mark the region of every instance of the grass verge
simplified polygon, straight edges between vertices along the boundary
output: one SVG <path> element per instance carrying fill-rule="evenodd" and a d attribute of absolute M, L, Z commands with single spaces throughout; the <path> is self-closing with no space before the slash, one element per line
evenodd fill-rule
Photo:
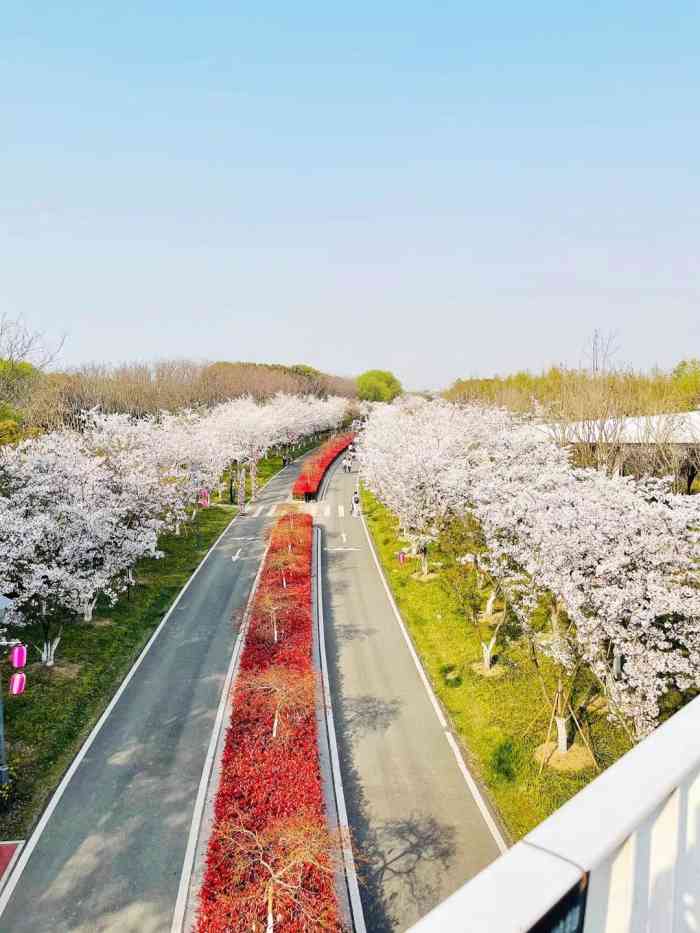
<path fill-rule="evenodd" d="M 486 678 L 471 667 L 482 659 L 478 635 L 457 612 L 452 597 L 443 589 L 438 576 L 424 581 L 413 578 L 417 563 L 409 560 L 401 567 L 396 554 L 406 544 L 399 539 L 397 520 L 366 490 L 362 490 L 363 510 L 387 579 L 429 678 L 462 743 L 473 770 L 487 790 L 513 841 L 523 836 L 593 779 L 597 773 L 593 767 L 572 774 L 558 773 L 546 766 L 541 775 L 533 752 L 545 740 L 550 714 L 526 646 L 515 632 L 505 632 L 498 658 L 501 677 Z M 631 747 L 623 730 L 610 723 L 591 682 L 592 701 L 583 712 L 581 724 L 602 771 Z M 554 669 L 543 667 L 547 686 L 553 687 Z"/>
<path fill-rule="evenodd" d="M 0 804 L 0 839 L 25 838 L 75 755 L 173 601 L 219 535 L 237 512 L 234 506 L 217 504 L 199 511 L 193 524 L 184 527 L 182 536 L 162 536 L 160 546 L 166 556 L 161 560 L 142 560 L 135 569 L 137 585 L 112 608 L 99 603 L 91 623 L 75 622 L 65 626 L 54 669 L 31 661 L 39 655 L 30 646 L 30 662 L 27 668 L 27 689 L 21 697 L 5 697 L 5 725 L 8 759 L 12 781 L 7 799 Z M 261 486 L 282 468 L 281 456 L 260 462 L 259 474 Z M 41 645 L 41 629 L 29 626 L 10 633 L 30 645 Z M 0 666 L 1 683 L 6 685 L 11 671 L 4 652 Z"/>

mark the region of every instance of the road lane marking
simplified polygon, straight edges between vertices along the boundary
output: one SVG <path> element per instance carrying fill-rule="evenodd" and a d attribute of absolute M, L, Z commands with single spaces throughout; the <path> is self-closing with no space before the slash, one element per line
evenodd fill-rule
<path fill-rule="evenodd" d="M 330 505 L 324 505 L 323 510 L 324 517 L 329 517 L 331 512 L 331 508 Z"/>
<path fill-rule="evenodd" d="M 350 546 L 344 547 L 340 546 L 338 547 L 326 547 L 325 550 L 328 551 L 338 551 L 343 552 L 354 551 L 358 551 L 362 550 L 358 547 L 354 547 Z"/>
<path fill-rule="evenodd" d="M 343 505 L 338 505 L 338 514 L 339 518 L 344 518 L 345 516 L 345 510 Z"/>
<path fill-rule="evenodd" d="M 341 538 L 344 544 L 345 543 L 347 542 L 347 534 L 344 532 L 341 533 Z"/>
<path fill-rule="evenodd" d="M 501 853 L 507 852 L 508 847 L 476 783 L 467 768 L 458 745 L 450 731 L 448 724 L 418 656 L 382 569 L 363 514 L 359 513 L 372 557 L 392 609 L 417 670 L 448 742 L 454 754 L 458 766 L 477 806 Z"/>
<path fill-rule="evenodd" d="M 231 557 L 232 562 L 236 562 L 239 558 L 242 549 L 239 547 L 235 555 Z"/>
<path fill-rule="evenodd" d="M 256 511 L 253 516 L 255 518 L 259 517 L 262 513 L 265 507 L 261 505 Z"/>
<path fill-rule="evenodd" d="M 267 514 L 269 518 L 275 515 L 278 503 L 274 503 L 270 509 Z"/>

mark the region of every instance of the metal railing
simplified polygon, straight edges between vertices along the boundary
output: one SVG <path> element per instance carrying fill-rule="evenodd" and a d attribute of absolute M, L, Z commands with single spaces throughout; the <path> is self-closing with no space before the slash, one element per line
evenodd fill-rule
<path fill-rule="evenodd" d="M 439 905 L 412 928 L 413 933 L 519 933 L 534 930 L 540 933 L 686 933 L 700 932 L 700 697 L 687 705 L 496 861 Z"/>

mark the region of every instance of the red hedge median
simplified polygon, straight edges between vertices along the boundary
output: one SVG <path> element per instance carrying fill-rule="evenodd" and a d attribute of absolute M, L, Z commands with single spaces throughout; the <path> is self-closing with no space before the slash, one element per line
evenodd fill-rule
<path fill-rule="evenodd" d="M 323 445 L 315 455 L 306 461 L 293 487 L 293 496 L 301 499 L 307 495 L 316 495 L 323 478 L 330 465 L 354 440 L 355 435 L 351 433 L 334 437 Z"/>
<path fill-rule="evenodd" d="M 336 844 L 326 826 L 318 759 L 315 712 L 315 678 L 312 661 L 311 561 L 312 545 L 312 518 L 290 510 L 273 528 L 267 557 L 253 604 L 249 628 L 234 691 L 232 716 L 226 739 L 220 782 L 215 802 L 214 824 L 208 846 L 205 876 L 199 896 L 198 933 L 264 932 L 272 923 L 275 933 L 298 933 L 313 930 L 341 931 L 334 889 Z"/>

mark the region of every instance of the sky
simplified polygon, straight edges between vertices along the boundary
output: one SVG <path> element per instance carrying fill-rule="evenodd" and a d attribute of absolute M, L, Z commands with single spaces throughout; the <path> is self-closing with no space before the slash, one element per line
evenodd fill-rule
<path fill-rule="evenodd" d="M 442 388 L 456 378 L 580 362 L 587 338 L 595 328 L 618 334 L 619 362 L 643 369 L 700 354 L 700 6 L 695 2 L 460 2 L 249 3 L 226 0 L 123 2 L 9 0 L 0 33 L 0 308 L 53 338 L 66 334 L 61 363 L 179 358 L 304 362 L 345 376 L 376 367 L 393 370 L 408 388 Z"/>

